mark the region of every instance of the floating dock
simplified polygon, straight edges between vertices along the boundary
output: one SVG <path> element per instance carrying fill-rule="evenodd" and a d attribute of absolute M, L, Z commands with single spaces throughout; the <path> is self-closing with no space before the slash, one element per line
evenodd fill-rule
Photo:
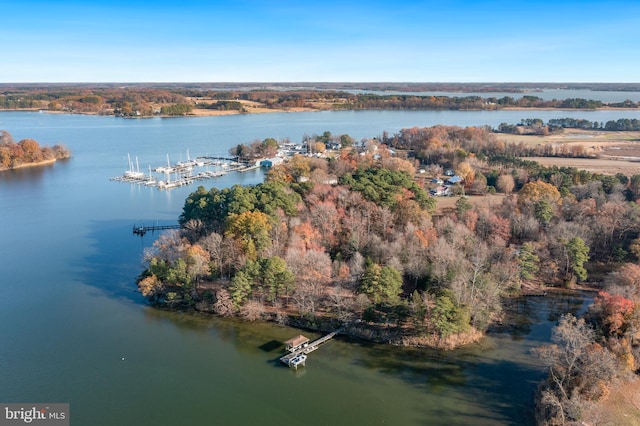
<path fill-rule="evenodd" d="M 320 346 L 329 341 L 345 329 L 342 327 L 312 342 L 304 336 L 300 335 L 293 338 L 285 342 L 286 348 L 290 353 L 285 355 L 280 358 L 280 362 L 296 370 L 299 365 L 305 366 L 307 357 L 308 354 L 318 349 Z"/>

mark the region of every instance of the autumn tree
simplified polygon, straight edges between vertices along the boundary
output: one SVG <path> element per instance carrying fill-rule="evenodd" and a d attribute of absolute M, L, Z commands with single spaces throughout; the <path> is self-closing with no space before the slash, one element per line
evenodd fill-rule
<path fill-rule="evenodd" d="M 213 307 L 215 313 L 220 316 L 225 317 L 232 316 L 236 311 L 232 298 L 227 289 L 223 288 L 216 293 L 216 300 Z"/>
<path fill-rule="evenodd" d="M 470 187 L 471 191 L 476 194 L 485 195 L 488 190 L 487 183 L 487 179 L 484 174 L 478 171 L 475 174 L 474 180 Z"/>
<path fill-rule="evenodd" d="M 608 274 L 608 275 L 605 279 L 605 283 L 612 293 L 620 295 L 634 300 L 640 303 L 640 265 L 633 263 L 625 263 L 616 270 Z"/>
<path fill-rule="evenodd" d="M 518 206 L 522 209 L 526 209 L 533 210 L 534 206 L 540 202 L 543 201 L 547 203 L 551 206 L 556 205 L 560 200 L 561 196 L 557 188 L 553 185 L 539 180 L 540 181 L 530 182 L 525 184 L 518 193 Z"/>
<path fill-rule="evenodd" d="M 496 182 L 496 189 L 501 192 L 508 194 L 512 192 L 515 186 L 515 182 L 512 175 L 508 174 L 504 174 L 499 176 Z"/>
<path fill-rule="evenodd" d="M 636 307 L 633 301 L 622 296 L 614 295 L 604 291 L 600 291 L 595 299 L 593 304 L 590 309 L 592 313 L 599 316 L 605 332 L 608 336 L 619 337 L 625 335 L 632 327 L 631 321 Z"/>
<path fill-rule="evenodd" d="M 309 178 L 311 171 L 311 160 L 307 157 L 297 154 L 290 158 L 288 164 L 287 162 L 287 167 L 294 181 L 300 181 L 301 178 Z"/>
<path fill-rule="evenodd" d="M 297 305 L 300 312 L 308 314 L 315 315 L 317 309 L 324 294 L 325 286 L 331 281 L 331 259 L 326 252 L 318 250 L 308 250 L 301 248 L 290 247 L 287 252 L 286 259 L 288 265 L 295 278 L 295 289 L 292 296 L 294 301 Z"/>
<path fill-rule="evenodd" d="M 22 161 L 26 163 L 37 162 L 42 160 L 42 155 L 40 145 L 35 140 L 31 139 L 22 139 L 19 143 L 23 151 L 23 159 Z"/>
<path fill-rule="evenodd" d="M 256 260 L 259 254 L 271 244 L 271 240 L 269 233 L 272 227 L 266 214 L 258 211 L 250 212 L 251 211 L 238 214 L 232 214 L 229 216 L 227 228 L 225 235 L 239 241 L 247 257 L 252 260 Z"/>
<path fill-rule="evenodd" d="M 162 283 L 156 275 L 151 274 L 143 278 L 138 281 L 138 289 L 142 295 L 146 298 L 153 304 L 157 303 L 164 294 L 164 287 Z"/>
<path fill-rule="evenodd" d="M 474 182 L 476 173 L 470 163 L 465 161 L 459 164 L 456 170 L 457 175 L 463 178 L 465 187 L 470 188 Z"/>
<path fill-rule="evenodd" d="M 208 275 L 210 272 L 209 263 L 210 257 L 208 252 L 204 248 L 197 244 L 195 244 L 188 247 L 185 251 L 185 261 L 187 265 L 187 271 L 194 279 L 197 284 L 202 277 Z"/>

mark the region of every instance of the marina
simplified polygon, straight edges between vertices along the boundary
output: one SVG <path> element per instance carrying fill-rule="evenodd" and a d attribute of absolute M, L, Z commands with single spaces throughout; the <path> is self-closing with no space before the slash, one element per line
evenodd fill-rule
<path fill-rule="evenodd" d="M 187 185 L 199 180 L 211 179 L 223 176 L 231 172 L 242 172 L 259 168 L 260 164 L 248 164 L 239 162 L 234 158 L 219 156 L 201 156 L 191 160 L 187 151 L 187 161 L 181 161 L 172 165 L 167 154 L 167 165 L 152 168 L 150 165 L 148 174 L 140 171 L 138 158 L 135 159 L 135 166 L 128 153 L 128 160 L 129 168 L 120 176 L 109 178 L 112 181 L 140 184 L 165 190 Z"/>

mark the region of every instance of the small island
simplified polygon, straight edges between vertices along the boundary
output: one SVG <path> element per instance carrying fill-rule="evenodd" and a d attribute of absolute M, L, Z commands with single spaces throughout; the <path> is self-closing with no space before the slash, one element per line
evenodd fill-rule
<path fill-rule="evenodd" d="M 46 146 L 42 146 L 36 141 L 32 139 L 25 139 L 15 142 L 12 135 L 3 129 L 0 133 L 0 171 L 50 164 L 60 159 L 65 159 L 70 157 L 71 153 L 65 146 L 58 144 L 51 147 Z"/>

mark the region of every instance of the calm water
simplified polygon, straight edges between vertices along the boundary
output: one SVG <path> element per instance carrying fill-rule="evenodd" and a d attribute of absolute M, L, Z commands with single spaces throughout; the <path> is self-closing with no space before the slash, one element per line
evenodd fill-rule
<path fill-rule="evenodd" d="M 75 116 L 17 112 L 0 113 L 0 128 L 10 131 L 16 140 L 29 137 L 50 145 L 61 141 L 72 149 L 73 158 L 48 167 L 0 173 L 0 402 L 70 402 L 72 425 L 278 425 L 302 421 L 309 425 L 531 424 L 531 396 L 542 371 L 528 353 L 530 348 L 548 340 L 557 312 L 581 309 L 583 300 L 534 298 L 522 302 L 523 322 L 516 333 L 492 335 L 480 344 L 447 354 L 424 350 L 406 350 L 335 340 L 310 356 L 306 367 L 295 373 L 275 363 L 282 349 L 276 345 L 299 331 L 267 324 L 252 325 L 195 315 L 163 312 L 146 306 L 135 290 L 135 276 L 141 272 L 141 253 L 156 237 L 149 234 L 142 239 L 131 235 L 131 226 L 142 221 L 175 222 L 185 198 L 196 186 L 180 188 L 167 192 L 107 180 L 127 169 L 127 153 L 139 158 L 141 167 L 162 165 L 168 153 L 174 162 L 195 155 L 225 153 L 235 144 L 271 137 L 289 137 L 296 142 L 306 133 L 349 133 L 357 139 L 407 127 L 441 124 L 475 125 L 513 122 L 525 117 L 521 112 L 390 112 L 379 111 L 256 115 L 204 118 L 126 120 L 112 117 Z M 264 176 L 260 170 L 243 174 L 231 174 L 208 183 L 219 187 L 260 182 Z M 600 121 L 631 115 L 594 112 L 575 115 Z M 546 119 L 555 116 L 544 110 L 535 115 Z M 557 117 L 569 116 L 570 112 L 555 112 Z"/>

